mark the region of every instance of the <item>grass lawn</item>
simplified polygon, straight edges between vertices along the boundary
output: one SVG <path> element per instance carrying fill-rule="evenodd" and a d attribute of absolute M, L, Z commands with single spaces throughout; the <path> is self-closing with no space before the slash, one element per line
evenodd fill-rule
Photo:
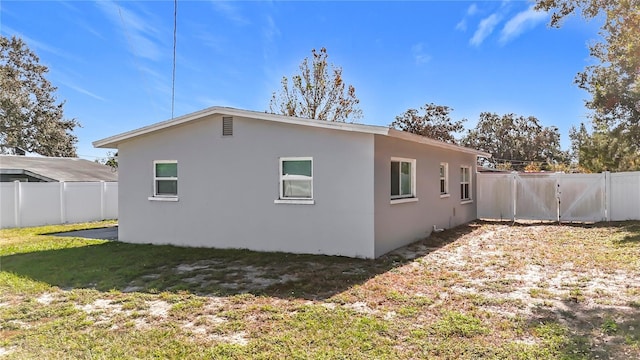
<path fill-rule="evenodd" d="M 118 242 L 49 236 L 53 232 L 102 227 L 110 222 L 0 230 L 0 359 L 101 359 L 121 358 L 312 359 L 635 359 L 640 358 L 640 222 L 587 225 L 555 225 L 476 222 L 439 233 L 374 261 L 337 257 L 127 244 Z"/>

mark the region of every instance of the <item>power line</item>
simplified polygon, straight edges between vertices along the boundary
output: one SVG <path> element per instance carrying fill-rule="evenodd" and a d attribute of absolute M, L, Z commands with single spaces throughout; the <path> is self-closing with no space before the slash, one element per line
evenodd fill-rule
<path fill-rule="evenodd" d="M 171 109 L 171 114 L 172 120 L 174 117 L 175 93 L 175 88 L 176 66 L 176 54 L 177 32 L 177 0 L 174 0 L 174 18 L 173 41 L 173 57 L 172 80 L 172 89 Z"/>

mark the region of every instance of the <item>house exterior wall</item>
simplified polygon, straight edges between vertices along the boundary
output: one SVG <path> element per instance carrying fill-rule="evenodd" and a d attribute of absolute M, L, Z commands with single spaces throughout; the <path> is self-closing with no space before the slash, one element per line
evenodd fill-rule
<path fill-rule="evenodd" d="M 144 135 L 119 144 L 119 239 L 126 242 L 226 248 L 246 248 L 254 250 L 337 255 L 370 258 L 374 257 L 374 142 L 372 134 L 316 128 L 311 131 L 305 126 L 233 117 L 233 136 L 222 136 L 222 116 L 216 115 L 182 125 Z M 279 157 L 313 157 L 313 205 L 276 204 L 279 194 Z M 178 160 L 178 202 L 169 202 L 148 200 L 153 194 L 153 160 Z"/>
<path fill-rule="evenodd" d="M 377 257 L 389 251 L 422 239 L 430 235 L 434 225 L 438 228 L 450 228 L 476 219 L 475 183 L 476 155 L 448 150 L 429 145 L 411 142 L 385 136 L 375 135 L 375 158 L 374 163 L 375 183 L 375 256 Z M 391 186 L 391 157 L 416 159 L 416 196 L 419 201 L 391 204 L 390 190 Z M 471 166 L 471 196 L 474 201 L 462 203 L 461 199 L 460 178 L 460 166 Z M 439 168 L 441 161 L 448 164 L 449 197 L 441 197 Z"/>

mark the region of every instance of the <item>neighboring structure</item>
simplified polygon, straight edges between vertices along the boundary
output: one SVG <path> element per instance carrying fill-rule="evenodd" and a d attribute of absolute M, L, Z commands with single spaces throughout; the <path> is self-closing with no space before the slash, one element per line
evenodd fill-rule
<path fill-rule="evenodd" d="M 86 160 L 77 158 L 37 157 L 14 155 L 0 155 L 0 182 L 11 182 L 15 181 L 30 182 L 84 182 L 105 181 L 110 182 L 117 181 L 117 174 L 111 167 Z"/>
<path fill-rule="evenodd" d="M 119 156 L 119 239 L 124 242 L 166 244 L 336 255 L 372 258 L 428 236 L 434 228 L 448 228 L 476 219 L 475 180 L 477 155 L 489 158 L 489 154 L 384 127 L 311 120 L 221 107 L 214 107 L 93 142 L 96 147 L 117 149 Z"/>

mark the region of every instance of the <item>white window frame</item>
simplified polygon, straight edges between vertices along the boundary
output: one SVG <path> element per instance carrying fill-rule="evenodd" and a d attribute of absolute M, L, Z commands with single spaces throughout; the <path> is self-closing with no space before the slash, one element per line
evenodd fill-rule
<path fill-rule="evenodd" d="M 418 201 L 416 190 L 416 174 L 417 166 L 416 159 L 405 158 L 397 157 L 391 157 L 389 164 L 396 162 L 400 162 L 400 170 L 403 162 L 410 163 L 411 169 L 411 194 L 400 195 L 396 195 L 390 196 L 390 203 L 393 204 L 412 202 Z M 399 179 L 399 183 L 401 187 L 401 179 Z M 391 173 L 391 165 L 389 170 Z"/>
<path fill-rule="evenodd" d="M 439 181 L 438 185 L 440 192 L 440 198 L 443 198 L 450 197 L 449 186 L 449 174 L 448 163 L 444 162 L 440 163 L 439 171 L 441 169 L 440 168 L 444 168 L 443 172 L 443 176 L 439 176 Z M 444 180 L 444 193 L 442 190 L 442 183 Z"/>
<path fill-rule="evenodd" d="M 278 183 L 279 187 L 279 198 L 273 202 L 277 204 L 294 204 L 311 205 L 315 203 L 314 196 L 314 164 L 313 157 L 279 157 L 279 179 Z M 284 191 L 284 180 L 308 180 L 311 182 L 310 189 L 310 197 L 299 197 L 285 196 Z M 311 176 L 310 177 L 299 178 L 299 175 L 283 175 L 283 163 L 286 161 L 311 161 Z"/>
<path fill-rule="evenodd" d="M 152 168 L 153 175 L 153 196 L 148 198 L 149 200 L 158 201 L 178 201 L 178 194 L 157 194 L 157 180 L 173 180 L 178 182 L 178 177 L 158 177 L 156 173 L 156 164 L 176 164 L 179 162 L 176 160 L 153 160 L 153 170 Z"/>
<path fill-rule="evenodd" d="M 460 195 L 461 203 L 464 204 L 473 202 L 472 191 L 472 177 L 471 166 L 461 166 L 460 179 Z M 468 181 L 464 181 L 463 176 L 463 169 L 467 169 Z M 464 190 L 463 192 L 464 185 L 468 185 L 468 192 L 467 197 L 464 197 Z"/>

